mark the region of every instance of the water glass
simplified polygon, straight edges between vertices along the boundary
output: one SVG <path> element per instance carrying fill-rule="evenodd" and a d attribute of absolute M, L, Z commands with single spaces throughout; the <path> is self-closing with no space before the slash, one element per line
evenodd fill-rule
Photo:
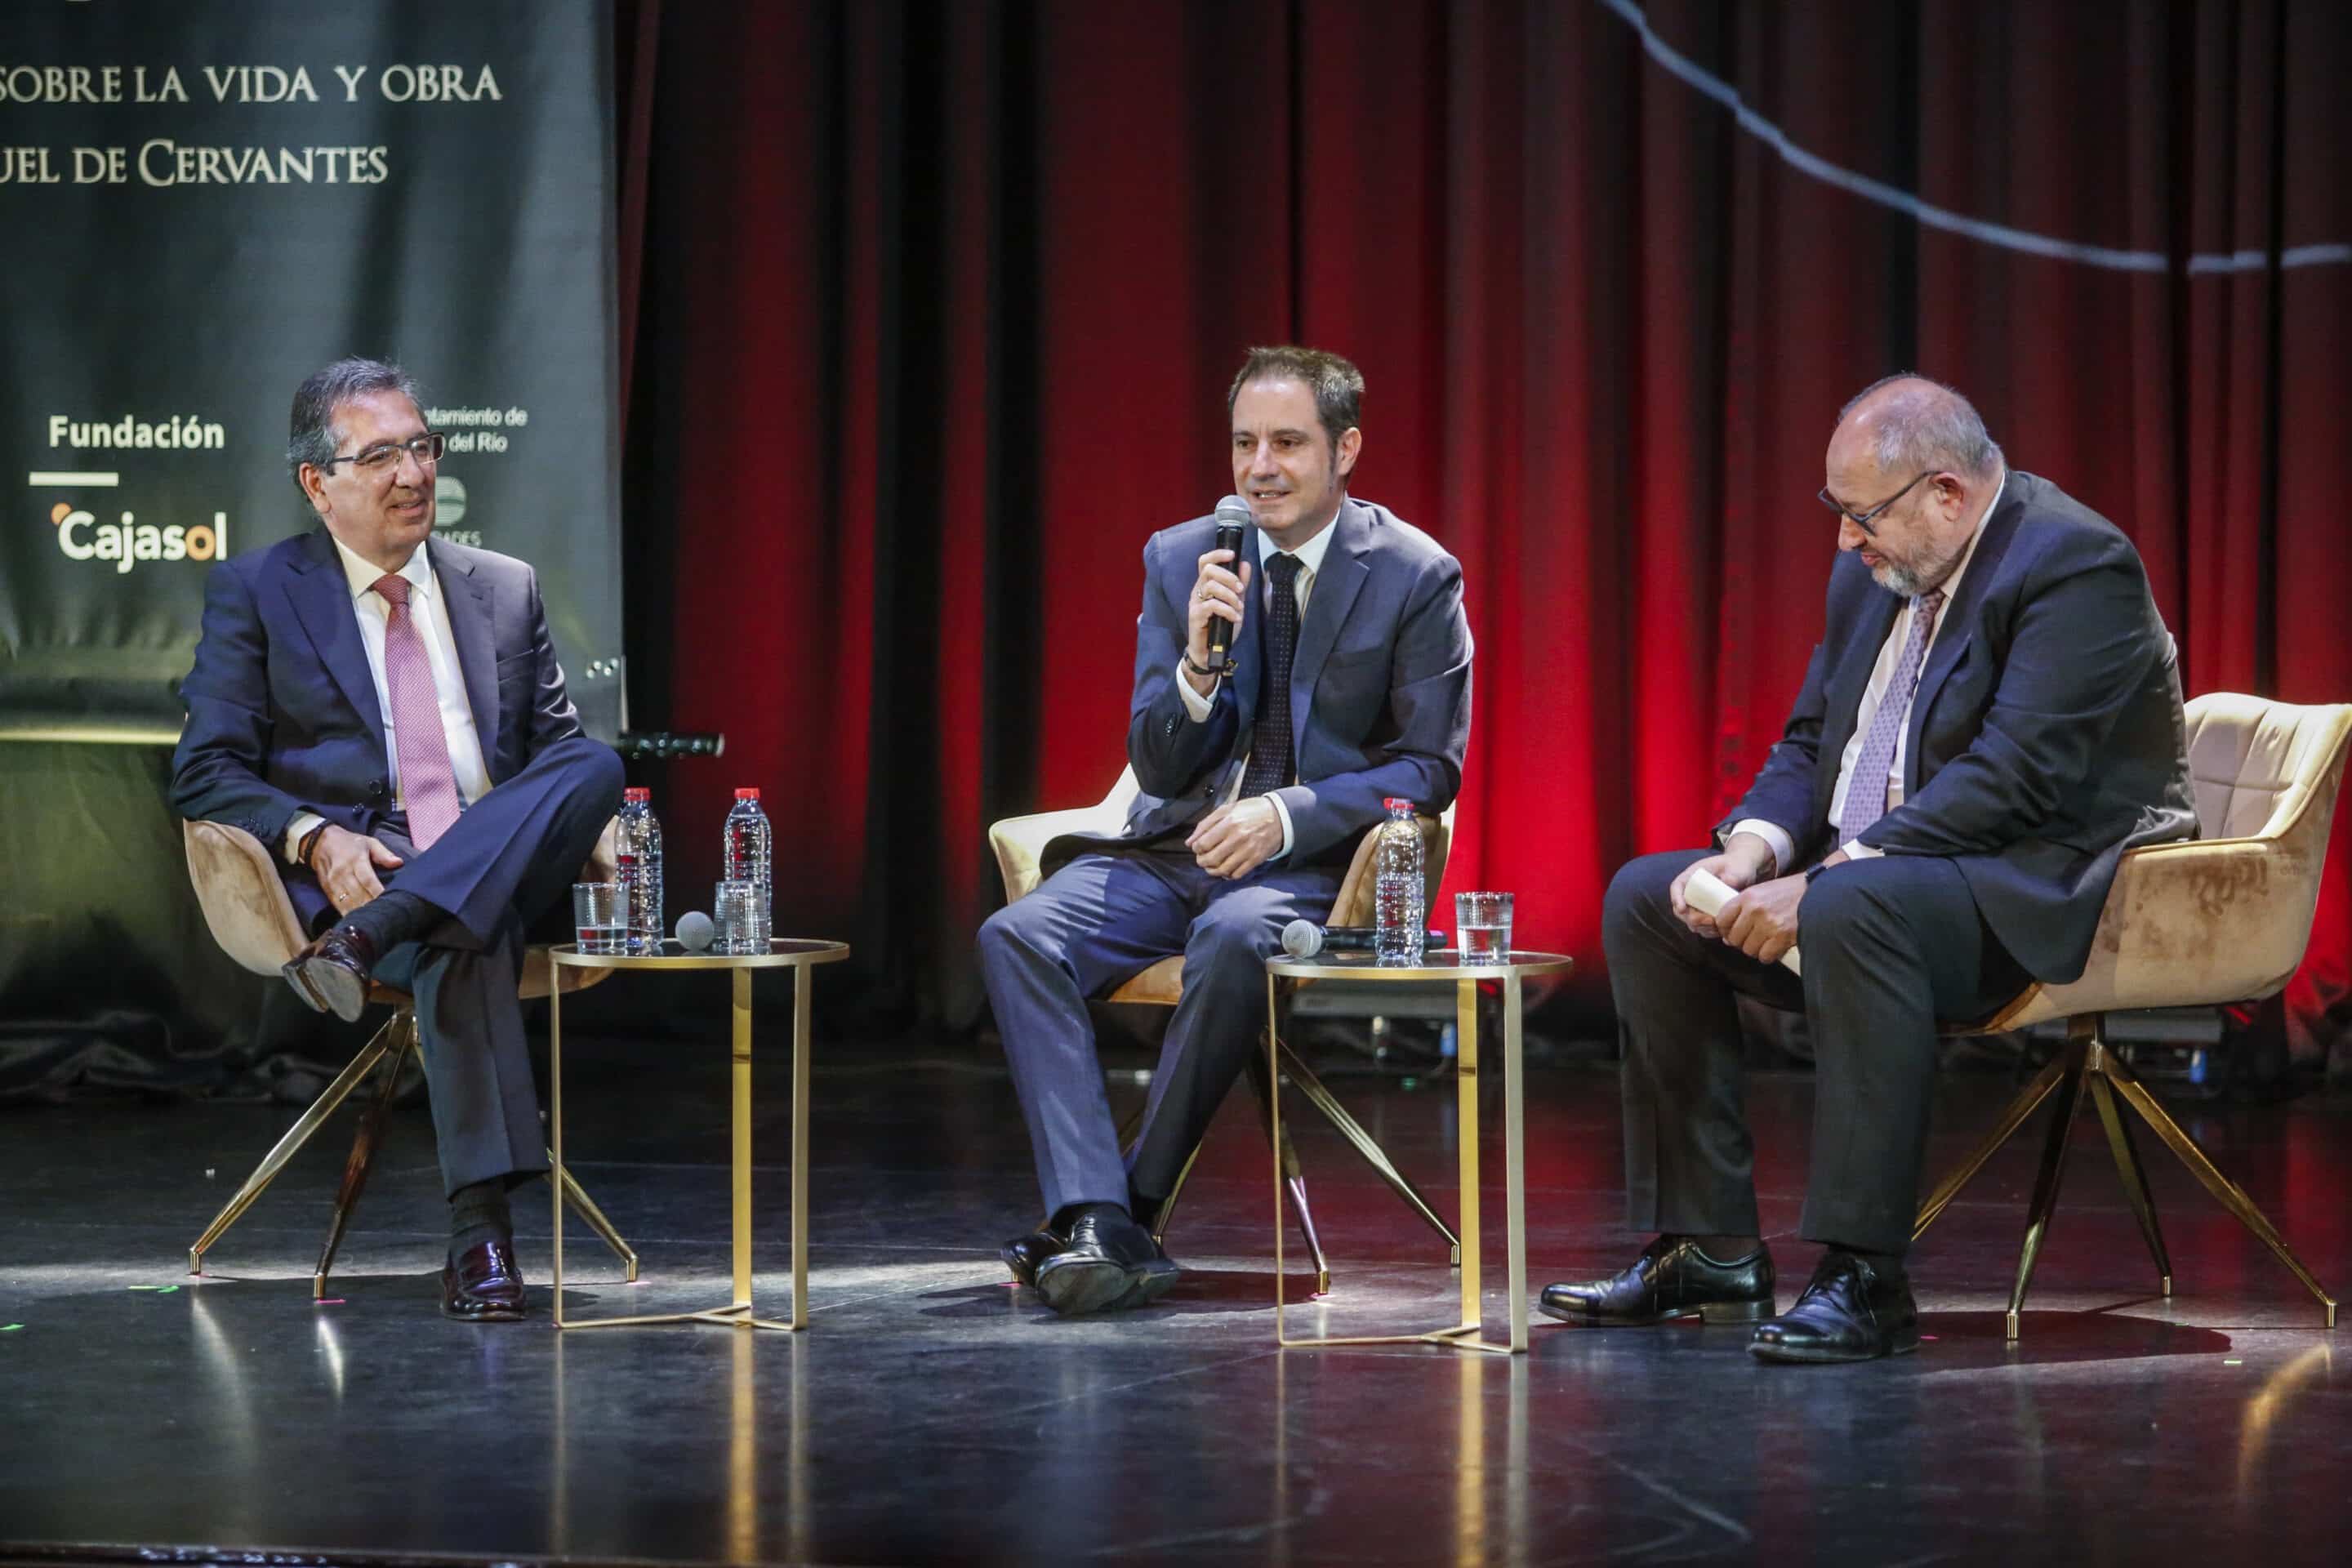
<path fill-rule="evenodd" d="M 751 880 L 721 880 L 715 885 L 713 917 L 715 931 L 712 952 L 732 955 L 756 954 L 766 952 L 767 944 L 760 929 L 759 883 Z"/>
<path fill-rule="evenodd" d="M 1456 942 L 1464 965 L 1508 963 L 1512 946 L 1514 895 L 1507 892 L 1462 892 L 1455 895 L 1457 936 Z"/>
<path fill-rule="evenodd" d="M 572 889 L 577 949 L 581 953 L 620 953 L 627 952 L 627 914 L 624 886 L 618 881 L 573 883 Z"/>

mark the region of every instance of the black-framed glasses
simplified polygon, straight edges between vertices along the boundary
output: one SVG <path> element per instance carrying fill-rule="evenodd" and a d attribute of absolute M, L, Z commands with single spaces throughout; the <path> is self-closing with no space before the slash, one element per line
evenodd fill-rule
<path fill-rule="evenodd" d="M 1887 500 L 1862 513 L 1852 512 L 1833 499 L 1825 488 L 1818 492 L 1819 499 L 1828 508 L 1842 518 L 1852 521 L 1867 537 L 1876 537 L 1873 521 L 1923 480 L 1931 477 L 1937 470 L 1927 470 L 1922 472 Z"/>
<path fill-rule="evenodd" d="M 446 447 L 446 438 L 441 433 L 428 433 L 400 442 L 381 442 L 356 454 L 334 458 L 320 465 L 321 470 L 331 472 L 337 464 L 350 463 L 360 472 L 374 476 L 389 474 L 396 468 L 400 456 L 404 453 L 415 458 L 421 468 L 434 466 L 443 457 Z"/>

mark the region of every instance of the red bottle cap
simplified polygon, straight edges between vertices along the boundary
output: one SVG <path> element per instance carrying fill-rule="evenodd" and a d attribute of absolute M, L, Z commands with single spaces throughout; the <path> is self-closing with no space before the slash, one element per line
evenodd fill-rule
<path fill-rule="evenodd" d="M 1415 803 L 1408 798 L 1401 797 L 1385 797 L 1383 803 L 1385 808 L 1391 810 L 1402 808 L 1410 810 L 1414 807 Z"/>
<path fill-rule="evenodd" d="M 735 798 L 740 801 L 747 800 L 756 802 L 760 799 L 760 790 L 755 787 L 736 789 Z"/>
<path fill-rule="evenodd" d="M 649 787 L 642 786 L 631 786 L 625 788 L 625 801 L 634 803 L 648 803 L 650 796 Z"/>

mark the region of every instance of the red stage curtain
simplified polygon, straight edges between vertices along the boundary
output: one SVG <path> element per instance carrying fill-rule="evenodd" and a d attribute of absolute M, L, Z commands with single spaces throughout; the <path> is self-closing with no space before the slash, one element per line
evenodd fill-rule
<path fill-rule="evenodd" d="M 636 720 L 729 732 L 724 763 L 676 764 L 664 784 L 680 875 L 706 877 L 727 786 L 762 784 L 779 820 L 779 904 L 795 928 L 851 935 L 880 994 L 960 1017 L 974 1005 L 969 934 L 997 897 L 982 831 L 993 816 L 1094 800 L 1119 771 L 1142 539 L 1223 493 L 1223 391 L 1246 344 L 1305 340 L 1356 358 L 1370 382 L 1359 491 L 1432 530 L 1465 561 L 1479 652 L 1473 747 L 1451 885 L 1516 889 L 1523 939 L 1596 961 L 1600 894 L 1624 857 L 1698 840 L 1770 744 L 1815 637 L 1833 531 L 1812 495 L 1842 399 L 1885 372 L 1914 366 L 1973 395 L 2012 458 L 2110 515 L 2140 542 L 2190 689 L 2352 700 L 2352 532 L 2336 514 L 2352 486 L 2352 226 L 2340 86 L 2352 73 L 2352 25 L 2336 4 L 1880 5 L 1275 3 L 680 5 L 624 16 L 623 79 L 652 83 L 649 131 L 626 173 L 645 201 L 627 464 Z M 2352 912 L 2338 852 L 2291 1013 L 2305 1029 L 2345 1009 Z"/>

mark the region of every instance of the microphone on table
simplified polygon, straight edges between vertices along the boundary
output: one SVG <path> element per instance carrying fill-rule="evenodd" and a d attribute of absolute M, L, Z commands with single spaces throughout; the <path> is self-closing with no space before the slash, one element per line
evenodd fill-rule
<path fill-rule="evenodd" d="M 676 934 L 681 947 L 688 952 L 702 952 L 709 949 L 714 938 L 715 929 L 710 917 L 698 910 L 680 915 L 676 926 Z"/>
<path fill-rule="evenodd" d="M 1370 952 L 1374 950 L 1376 928 L 1370 926 L 1323 926 L 1302 918 L 1288 922 L 1282 931 L 1281 943 L 1286 954 L 1297 959 L 1312 958 L 1322 952 Z M 1444 947 L 1444 933 L 1433 929 L 1425 931 L 1425 946 L 1432 950 Z"/>
<path fill-rule="evenodd" d="M 1226 566 L 1238 576 L 1246 531 L 1255 521 L 1247 503 L 1239 495 L 1228 495 L 1219 501 L 1215 510 L 1214 549 L 1234 552 L 1234 558 Z M 1225 671 L 1231 668 L 1230 648 L 1236 624 L 1221 616 L 1213 616 L 1208 628 L 1209 645 L 1207 666 L 1213 671 Z"/>

